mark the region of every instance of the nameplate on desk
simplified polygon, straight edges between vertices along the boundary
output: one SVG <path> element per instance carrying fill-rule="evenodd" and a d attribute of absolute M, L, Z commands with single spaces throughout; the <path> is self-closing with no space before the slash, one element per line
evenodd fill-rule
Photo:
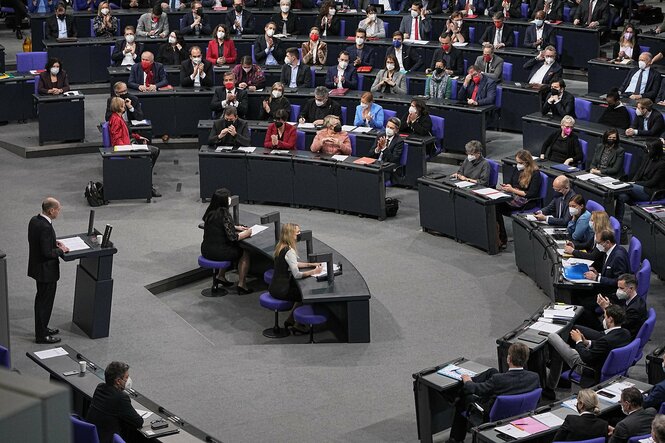
<path fill-rule="evenodd" d="M 144 151 L 149 151 L 149 148 L 145 145 L 138 145 L 130 144 L 128 145 L 117 145 L 113 147 L 113 151 L 116 152 L 123 152 Z"/>

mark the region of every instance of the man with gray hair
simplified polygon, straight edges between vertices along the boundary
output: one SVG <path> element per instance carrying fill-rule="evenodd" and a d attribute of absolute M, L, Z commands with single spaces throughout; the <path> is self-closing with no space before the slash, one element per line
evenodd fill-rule
<path fill-rule="evenodd" d="M 48 328 L 48 324 L 51 316 L 59 276 L 59 257 L 70 250 L 56 239 L 56 235 L 51 223 L 58 217 L 62 207 L 56 198 L 48 197 L 42 201 L 42 212 L 32 217 L 29 223 L 28 230 L 29 253 L 28 276 L 36 281 L 37 291 L 34 305 L 35 325 L 35 335 L 36 343 L 43 344 L 50 344 L 59 343 L 61 339 L 55 336 L 60 330 Z"/>
<path fill-rule="evenodd" d="M 347 124 L 342 118 L 341 106 L 333 100 L 329 98 L 329 92 L 327 88 L 323 86 L 317 86 L 314 91 L 314 98 L 308 100 L 303 106 L 299 118 L 299 123 L 303 123 L 307 122 L 322 126 L 324 117 L 328 115 L 335 115 L 340 118 L 342 124 Z"/>
<path fill-rule="evenodd" d="M 460 166 L 458 170 L 452 177 L 461 180 L 480 184 L 484 186 L 489 186 L 490 170 L 490 166 L 488 161 L 482 156 L 482 145 L 480 141 L 476 140 L 471 140 L 465 145 L 465 149 L 467 156 Z"/>
<path fill-rule="evenodd" d="M 639 56 L 638 63 L 638 67 L 631 69 L 625 78 L 619 90 L 622 97 L 627 97 L 633 100 L 637 100 L 643 98 L 654 100 L 658 94 L 661 82 L 661 76 L 655 69 L 651 69 L 653 58 L 651 53 L 647 52 L 642 52 Z"/>
<path fill-rule="evenodd" d="M 661 414 L 657 414 L 652 423 L 651 436 L 655 443 L 665 443 L 665 415 Z"/>
<path fill-rule="evenodd" d="M 404 142 L 398 133 L 401 122 L 399 118 L 395 117 L 391 117 L 386 124 L 385 134 L 377 138 L 372 149 L 370 151 L 370 156 L 379 160 L 399 164 L 403 148 Z"/>

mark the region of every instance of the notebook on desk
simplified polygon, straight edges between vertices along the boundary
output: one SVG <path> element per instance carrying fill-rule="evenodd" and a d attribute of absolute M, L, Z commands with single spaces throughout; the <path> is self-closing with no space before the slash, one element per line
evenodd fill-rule
<path fill-rule="evenodd" d="M 165 420 L 163 421 L 168 425 L 160 429 L 153 429 L 150 422 L 144 425 L 139 431 L 143 435 L 148 438 L 154 438 L 168 435 L 175 434 L 180 432 L 179 428 L 173 424 Z"/>
<path fill-rule="evenodd" d="M 565 172 L 575 172 L 580 171 L 580 169 L 576 167 L 564 164 L 555 164 L 551 166 L 554 169 L 559 170 Z"/>

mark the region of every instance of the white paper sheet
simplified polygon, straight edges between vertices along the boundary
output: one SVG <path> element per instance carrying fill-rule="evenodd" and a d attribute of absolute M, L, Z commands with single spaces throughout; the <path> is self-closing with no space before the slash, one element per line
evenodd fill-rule
<path fill-rule="evenodd" d="M 654 441 L 652 437 L 649 437 L 644 439 L 639 440 L 638 439 L 639 443 L 654 443 Z"/>
<path fill-rule="evenodd" d="M 576 398 L 572 398 L 562 402 L 562 406 L 566 407 L 578 413 L 577 410 L 577 400 Z"/>
<path fill-rule="evenodd" d="M 466 188 L 475 185 L 475 183 L 467 181 L 461 181 L 454 183 L 456 187 L 461 188 Z"/>
<path fill-rule="evenodd" d="M 250 235 L 254 236 L 267 229 L 268 229 L 268 226 L 262 225 L 254 225 L 250 227 L 252 234 Z"/>
<path fill-rule="evenodd" d="M 583 181 L 587 181 L 591 179 L 601 178 L 597 175 L 592 173 L 586 173 L 588 174 L 583 174 L 576 176 L 576 178 Z"/>
<path fill-rule="evenodd" d="M 131 124 L 132 126 L 145 125 L 149 125 L 149 121 L 145 119 L 141 120 L 131 120 Z"/>
<path fill-rule="evenodd" d="M 327 276 L 327 264 L 328 263 L 324 262 L 320 264 L 322 269 L 321 272 L 317 274 L 313 274 L 312 276 L 316 277 L 323 276 Z M 339 265 L 337 264 L 333 264 L 333 267 L 334 271 L 332 272 L 335 272 L 339 270 Z"/>
<path fill-rule="evenodd" d="M 411 44 L 426 45 L 430 42 L 429 41 L 417 40 L 407 40 L 407 42 Z"/>
<path fill-rule="evenodd" d="M 511 424 L 509 424 L 504 426 L 496 427 L 495 430 L 504 434 L 506 434 L 517 439 L 527 437 L 530 435 L 528 432 L 522 430 Z"/>
<path fill-rule="evenodd" d="M 562 425 L 565 420 L 550 412 L 545 412 L 545 413 L 533 415 L 532 417 L 541 423 L 551 428 L 553 427 Z"/>
<path fill-rule="evenodd" d="M 272 149 L 271 154 L 284 155 L 288 154 L 291 152 L 288 150 L 273 150 Z"/>
<path fill-rule="evenodd" d="M 72 237 L 68 238 L 62 238 L 57 240 L 68 248 L 70 252 L 81 250 L 89 249 L 90 247 L 79 237 Z"/>
<path fill-rule="evenodd" d="M 452 44 L 454 45 L 452 46 L 457 47 L 464 47 L 468 46 L 468 42 L 456 42 Z"/>
<path fill-rule="evenodd" d="M 605 187 L 612 190 L 621 189 L 630 186 L 628 183 L 621 182 L 617 182 L 615 183 L 607 183 L 603 185 Z"/>
<path fill-rule="evenodd" d="M 543 316 L 546 318 L 573 318 L 575 315 L 575 311 L 571 305 L 568 309 L 556 309 L 548 308 L 543 311 Z"/>
<path fill-rule="evenodd" d="M 315 128 L 315 125 L 312 123 L 299 123 L 298 127 L 304 129 L 311 129 Z"/>
<path fill-rule="evenodd" d="M 367 127 L 359 127 L 361 126 L 354 128 L 352 132 L 357 133 L 366 133 L 370 132 L 373 128 Z"/>
<path fill-rule="evenodd" d="M 583 259 L 579 258 L 570 258 L 562 261 L 563 266 L 571 266 L 575 264 L 585 264 L 589 266 L 593 264 L 592 260 Z"/>
<path fill-rule="evenodd" d="M 355 125 L 342 125 L 342 130 L 346 132 L 350 132 L 353 131 L 356 127 Z"/>
<path fill-rule="evenodd" d="M 230 151 L 234 148 L 231 146 L 220 146 L 216 148 L 215 151 L 216 152 Z"/>
<path fill-rule="evenodd" d="M 136 411 L 144 420 L 150 417 L 153 413 L 150 411 L 139 409 L 137 409 L 135 408 Z"/>
<path fill-rule="evenodd" d="M 256 147 L 240 147 L 239 146 L 238 151 L 249 153 L 253 153 L 256 149 Z"/>
<path fill-rule="evenodd" d="M 35 355 L 42 360 L 55 357 L 60 356 L 68 355 L 68 352 L 61 347 L 57 347 L 57 348 L 50 349 L 42 351 L 35 352 Z"/>
<path fill-rule="evenodd" d="M 113 147 L 113 151 L 116 152 L 123 152 L 144 151 L 148 151 L 149 149 L 146 145 L 136 144 L 130 144 L 128 145 L 117 145 Z"/>
<path fill-rule="evenodd" d="M 558 333 L 562 329 L 563 325 L 554 324 L 541 321 L 537 321 L 528 327 L 532 329 L 549 333 Z"/>
<path fill-rule="evenodd" d="M 340 162 L 345 160 L 350 156 L 346 155 L 342 155 L 336 154 L 338 155 L 333 155 L 331 158 L 336 161 L 340 161 Z"/>

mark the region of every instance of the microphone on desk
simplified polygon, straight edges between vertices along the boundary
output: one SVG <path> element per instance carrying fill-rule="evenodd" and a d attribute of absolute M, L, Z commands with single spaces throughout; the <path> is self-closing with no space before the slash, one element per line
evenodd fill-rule
<path fill-rule="evenodd" d="M 158 408 L 158 412 L 159 412 L 167 416 L 167 418 L 175 423 L 176 422 L 180 424 L 180 425 L 184 425 L 185 423 L 184 421 L 174 414 L 164 408 L 165 407 L 160 406 Z"/>

